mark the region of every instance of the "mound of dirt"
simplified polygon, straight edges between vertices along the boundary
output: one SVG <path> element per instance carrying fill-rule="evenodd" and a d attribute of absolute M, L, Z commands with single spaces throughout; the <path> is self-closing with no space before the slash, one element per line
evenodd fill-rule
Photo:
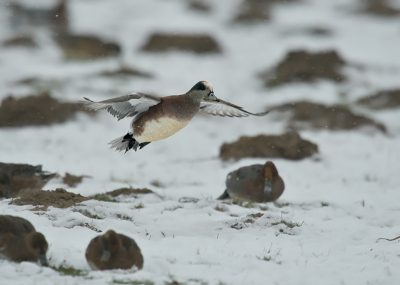
<path fill-rule="evenodd" d="M 167 52 L 173 50 L 183 51 L 188 52 L 193 52 L 198 54 L 215 53 L 221 53 L 221 49 L 219 45 L 215 39 L 209 35 L 203 34 L 205 35 L 171 34 L 153 33 L 149 38 L 146 43 L 141 49 L 142 51 L 149 52 Z"/>
<path fill-rule="evenodd" d="M 144 72 L 134 69 L 126 67 L 125 67 L 118 68 L 120 69 L 109 71 L 105 71 L 100 73 L 101 76 L 112 77 L 124 76 L 135 77 L 151 78 L 153 77 L 150 73 Z"/>
<path fill-rule="evenodd" d="M 297 2 L 299 0 L 289 0 L 285 1 L 275 0 L 243 0 L 240 6 L 236 15 L 233 20 L 234 22 L 247 23 L 269 21 L 271 17 L 271 9 L 272 5 L 277 4 L 284 4 L 293 2 Z"/>
<path fill-rule="evenodd" d="M 26 164 L 0 163 L 0 197 L 12 198 L 23 194 L 23 193 L 36 191 L 41 190 L 48 181 L 58 175 L 55 173 L 50 173 L 42 170 L 42 166 L 40 165 L 34 166 Z"/>
<path fill-rule="evenodd" d="M 37 45 L 35 41 L 29 36 L 17 36 L 3 41 L 2 46 L 9 47 L 28 47 L 30 48 L 37 47 Z"/>
<path fill-rule="evenodd" d="M 191 10 L 194 10 L 200 12 L 206 13 L 210 11 L 211 9 L 210 5 L 203 1 L 199 0 L 190 0 L 189 2 L 188 0 L 188 5 Z"/>
<path fill-rule="evenodd" d="M 146 188 L 136 188 L 138 189 L 132 188 L 121 188 L 105 193 L 105 194 L 109 195 L 112 197 L 116 197 L 122 195 L 142 194 L 149 194 L 154 192 Z"/>
<path fill-rule="evenodd" d="M 77 176 L 67 173 L 66 173 L 64 177 L 61 179 L 63 179 L 63 183 L 69 186 L 70 187 L 75 187 L 80 183 L 82 182 L 83 178 L 87 178 L 90 176 L 84 176 L 86 175 L 81 176 Z"/>
<path fill-rule="evenodd" d="M 39 125 L 49 125 L 64 122 L 73 118 L 78 111 L 82 111 L 78 103 L 62 103 L 51 97 L 49 93 L 45 92 L 36 96 L 30 96 L 18 99 L 14 98 L 11 96 L 5 98 L 2 102 L 0 108 L 0 127 L 17 127 Z"/>
<path fill-rule="evenodd" d="M 248 157 L 269 158 L 282 158 L 294 160 L 298 160 L 309 157 L 318 152 L 318 146 L 312 142 L 302 139 L 296 132 L 290 132 L 277 136 L 270 136 L 262 135 L 251 137 L 243 136 L 237 142 L 223 144 L 220 150 L 220 158 L 225 161 L 232 159 L 237 160 Z"/>
<path fill-rule="evenodd" d="M 72 60 L 90 60 L 94 59 L 114 56 L 118 56 L 121 52 L 121 48 L 117 43 L 111 42 L 105 42 L 95 36 L 77 35 L 63 33 L 54 38 L 63 52 L 65 59 Z"/>
<path fill-rule="evenodd" d="M 286 83 L 295 82 L 311 82 L 317 79 L 328 79 L 336 82 L 340 82 L 346 79 L 344 75 L 340 73 L 340 68 L 344 67 L 346 63 L 336 51 L 331 50 L 315 53 L 302 50 L 290 51 L 283 60 L 276 66 L 270 70 L 261 73 L 260 78 L 264 80 L 266 86 L 271 87 L 278 86 Z"/>
<path fill-rule="evenodd" d="M 298 130 L 307 129 L 319 129 L 342 130 L 352 130 L 367 126 L 375 128 L 383 132 L 387 132 L 384 125 L 362 115 L 356 114 L 342 106 L 334 105 L 330 106 L 304 101 L 299 102 L 285 104 L 269 108 L 270 111 L 275 111 L 290 114 L 287 126 L 290 129 Z"/>
<path fill-rule="evenodd" d="M 49 28 L 57 32 L 67 30 L 69 21 L 68 14 L 67 4 L 67 0 L 60 0 L 57 4 L 52 7 L 48 8 L 26 7 L 20 4 L 21 1 L 13 1 L 13 3 L 5 5 L 12 10 L 11 25 L 14 29 L 16 28 L 28 26 L 31 28 L 33 26 L 40 26 L 44 27 Z"/>
<path fill-rule="evenodd" d="M 383 109 L 385 109 L 400 108 L 400 89 L 394 89 L 392 90 L 386 90 L 380 91 L 376 93 L 365 97 L 358 100 L 356 103 L 369 108 L 378 110 Z"/>
<path fill-rule="evenodd" d="M 13 200 L 8 204 L 23 205 L 28 205 L 39 206 L 33 210 L 46 210 L 50 206 L 58 208 L 65 208 L 73 206 L 81 202 L 86 201 L 92 198 L 85 197 L 79 194 L 68 192 L 64 189 L 60 188 L 55 189 L 57 190 L 50 191 L 46 191 L 42 190 L 34 192 L 29 192 L 23 195 L 19 198 Z"/>
<path fill-rule="evenodd" d="M 400 10 L 395 8 L 391 6 L 389 1 L 385 0 L 361 0 L 360 3 L 360 7 L 358 11 L 359 13 L 363 13 L 370 14 L 375 16 L 388 17 L 395 17 L 400 15 Z"/>

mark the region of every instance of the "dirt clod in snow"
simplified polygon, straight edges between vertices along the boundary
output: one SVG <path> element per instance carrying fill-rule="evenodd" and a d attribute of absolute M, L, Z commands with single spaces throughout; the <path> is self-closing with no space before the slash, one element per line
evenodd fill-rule
<path fill-rule="evenodd" d="M 400 89 L 394 89 L 392 90 L 386 90 L 380 91 L 374 94 L 370 95 L 367 96 L 358 100 L 357 103 L 368 108 L 378 110 L 383 109 L 400 108 Z"/>
<path fill-rule="evenodd" d="M 226 143 L 222 145 L 220 152 L 220 158 L 225 161 L 232 159 L 237 160 L 248 157 L 271 158 L 282 158 L 294 160 L 298 160 L 309 157 L 318 152 L 318 146 L 310 141 L 302 139 L 297 132 L 289 132 L 282 135 L 273 136 L 261 135 L 253 137 L 242 136 L 238 141 L 231 143 Z"/>
<path fill-rule="evenodd" d="M 346 78 L 340 71 L 341 68 L 345 66 L 346 62 L 342 58 L 336 51 L 330 50 L 319 52 L 309 52 L 305 50 L 297 50 L 293 51 L 290 51 L 283 60 L 271 69 L 261 73 L 259 78 L 263 79 L 267 87 L 273 87 L 292 82 L 311 82 L 317 79 L 327 79 L 336 82 L 344 81 Z"/>
<path fill-rule="evenodd" d="M 363 115 L 353 113 L 352 111 L 342 106 L 336 105 L 326 105 L 305 101 L 301 101 L 294 103 L 289 103 L 269 108 L 270 111 L 285 113 L 289 114 L 289 119 L 287 124 L 287 128 L 292 130 L 315 129 L 346 130 L 352 130 L 364 127 L 371 127 L 383 132 L 387 132 L 384 125 L 373 120 Z"/>
<path fill-rule="evenodd" d="M 189 52 L 193 52 L 198 54 L 215 53 L 221 53 L 222 51 L 220 46 L 217 42 L 212 36 L 205 34 L 194 35 L 186 34 L 173 34 L 153 33 L 148 39 L 145 45 L 141 49 L 142 51 L 151 52 L 166 52 L 174 50 Z"/>
<path fill-rule="evenodd" d="M 68 192 L 64 189 L 60 188 L 55 189 L 57 190 L 50 191 L 42 190 L 34 192 L 28 192 L 19 198 L 13 200 L 8 204 L 23 205 L 29 205 L 38 206 L 33 210 L 46 210 L 50 206 L 58 208 L 67 208 L 75 205 L 78 203 L 92 199 L 78 194 Z"/>

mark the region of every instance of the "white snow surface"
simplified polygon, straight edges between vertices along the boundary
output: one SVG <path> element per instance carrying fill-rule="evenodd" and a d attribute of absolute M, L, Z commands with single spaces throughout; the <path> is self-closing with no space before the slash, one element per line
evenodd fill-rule
<path fill-rule="evenodd" d="M 84 272 L 85 276 L 65 276 L 52 269 L 26 262 L 18 264 L 0 259 L 0 284 L 111 284 L 115 283 L 138 284 L 147 280 L 159 284 L 173 281 L 189 284 L 400 284 L 400 248 L 397 241 L 376 241 L 379 237 L 392 238 L 400 235 L 400 110 L 374 112 L 358 109 L 386 125 L 388 134 L 359 131 L 301 131 L 301 136 L 319 145 L 319 157 L 295 161 L 273 159 L 287 187 L 278 203 L 255 204 L 252 208 L 224 204 L 215 199 L 224 191 L 226 174 L 240 167 L 258 163 L 265 164 L 266 159 L 243 159 L 237 162 L 222 162 L 218 157 L 220 146 L 244 135 L 279 134 L 284 131 L 284 122 L 274 120 L 272 116 L 235 119 L 199 115 L 184 129 L 168 139 L 152 143 L 138 152 L 118 153 L 108 149 L 107 142 L 126 133 L 130 119 L 118 121 L 104 111 L 93 117 L 81 113 L 75 120 L 62 124 L 40 127 L 4 128 L 0 130 L 0 162 L 39 164 L 47 171 L 91 176 L 72 189 L 59 178 L 50 181 L 44 189 L 53 190 L 59 187 L 87 196 L 129 186 L 136 188 L 148 187 L 158 194 L 121 198 L 119 203 L 92 200 L 66 209 L 50 208 L 44 212 L 29 211 L 34 207 L 9 205 L 10 200 L 0 200 L 0 213 L 27 218 L 49 241 L 48 258 L 51 266 L 73 267 Z M 72 32 L 90 34 L 120 43 L 123 50 L 121 57 L 88 62 L 66 61 L 45 30 L 33 30 L 40 46 L 37 50 L 0 47 L 0 100 L 9 95 L 20 97 L 39 91 L 31 87 L 16 85 L 16 81 L 29 77 L 37 77 L 49 82 L 53 96 L 65 101 L 78 101 L 84 96 L 94 100 L 101 100 L 138 91 L 162 96 L 184 93 L 201 79 L 213 83 L 215 95 L 253 112 L 262 112 L 267 106 L 305 99 L 323 103 L 348 103 L 377 90 L 400 87 L 400 18 L 384 18 L 352 13 L 354 0 L 310 0 L 275 6 L 270 22 L 251 25 L 232 24 L 232 19 L 240 2 L 228 0 L 208 1 L 213 10 L 207 14 L 189 10 L 185 0 L 68 1 Z M 344 70 L 350 79 L 345 83 L 337 84 L 322 80 L 312 84 L 298 83 L 267 90 L 256 74 L 276 65 L 287 52 L 297 48 L 312 50 L 336 49 L 351 65 Z M 144 268 L 139 271 L 131 270 L 91 271 L 83 255 L 91 239 L 100 234 L 82 225 L 86 223 L 103 232 L 112 229 L 135 239 L 144 256 Z M 153 54 L 138 51 L 153 31 L 211 34 L 221 45 L 223 54 L 202 56 L 179 52 Z M 154 78 L 113 79 L 93 76 L 98 72 L 117 68 L 120 63 L 154 74 Z M 287 31 L 308 27 L 326 27 L 334 31 L 331 37 L 315 37 L 305 34 L 285 35 Z M 0 11 L 0 42 L 12 36 L 9 23 L 10 11 L 3 2 Z M 246 222 L 248 215 L 260 212 L 264 215 L 253 223 Z M 91 219 L 78 212 L 86 210 L 104 219 Z M 180 203 L 182 197 L 199 198 L 198 203 Z M 281 220 L 297 223 L 298 227 L 288 228 Z M 35 6 L 36 0 L 24 0 L 25 5 Z M 163 187 L 153 186 L 155 181 Z"/>

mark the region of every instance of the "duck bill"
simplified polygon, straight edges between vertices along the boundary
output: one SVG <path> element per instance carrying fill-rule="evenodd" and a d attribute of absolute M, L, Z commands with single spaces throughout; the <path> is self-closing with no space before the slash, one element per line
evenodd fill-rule
<path fill-rule="evenodd" d="M 48 266 L 48 262 L 45 254 L 41 254 L 40 256 L 39 254 L 39 260 L 41 264 L 41 265 L 46 267 Z"/>
<path fill-rule="evenodd" d="M 100 260 L 102 262 L 107 262 L 109 260 L 110 256 L 110 252 L 108 251 L 104 251 L 102 256 Z"/>
<path fill-rule="evenodd" d="M 272 191 L 272 186 L 271 182 L 267 181 L 265 183 L 264 189 L 264 193 L 265 195 L 269 195 Z"/>

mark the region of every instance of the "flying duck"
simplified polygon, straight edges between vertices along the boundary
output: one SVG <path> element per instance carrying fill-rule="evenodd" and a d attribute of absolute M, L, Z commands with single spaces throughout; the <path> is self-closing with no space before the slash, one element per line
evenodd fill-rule
<path fill-rule="evenodd" d="M 126 117 L 134 117 L 130 124 L 129 130 L 127 134 L 110 142 L 111 147 L 119 151 L 125 150 L 125 153 L 133 148 L 136 151 L 139 146 L 139 150 L 151 142 L 167 138 L 179 131 L 188 125 L 192 119 L 200 110 L 208 114 L 225 117 L 246 117 L 250 115 L 259 116 L 264 116 L 269 112 L 259 113 L 251 113 L 238 106 L 217 98 L 214 93 L 212 85 L 205 81 L 200 81 L 191 88 L 186 94 L 162 97 L 158 97 L 141 93 L 134 93 L 99 102 L 95 102 L 85 97 L 85 101 L 81 101 L 85 109 L 96 111 L 105 109 L 120 120 Z"/>
<path fill-rule="evenodd" d="M 279 175 L 275 166 L 271 161 L 267 161 L 265 165 L 260 165 L 260 164 L 243 167 L 229 173 L 226 180 L 226 191 L 217 199 L 221 200 L 231 198 L 253 202 L 257 202 L 259 203 L 276 201 L 283 193 L 285 186 L 283 180 Z"/>
<path fill-rule="evenodd" d="M 8 215 L 0 215 L 0 259 L 4 259 L 11 260 L 16 262 L 29 261 L 37 262 L 39 259 L 42 266 L 48 266 L 46 255 L 48 244 L 43 234 L 35 231 L 35 229 L 30 222 L 22 218 Z"/>
<path fill-rule="evenodd" d="M 138 269 L 142 269 L 143 265 L 143 257 L 139 248 L 134 240 L 122 234 L 117 234 L 114 230 L 109 230 L 104 235 L 100 235 L 91 240 L 87 248 L 85 256 L 90 267 L 94 270 L 126 269 L 130 269 L 135 265 Z"/>

